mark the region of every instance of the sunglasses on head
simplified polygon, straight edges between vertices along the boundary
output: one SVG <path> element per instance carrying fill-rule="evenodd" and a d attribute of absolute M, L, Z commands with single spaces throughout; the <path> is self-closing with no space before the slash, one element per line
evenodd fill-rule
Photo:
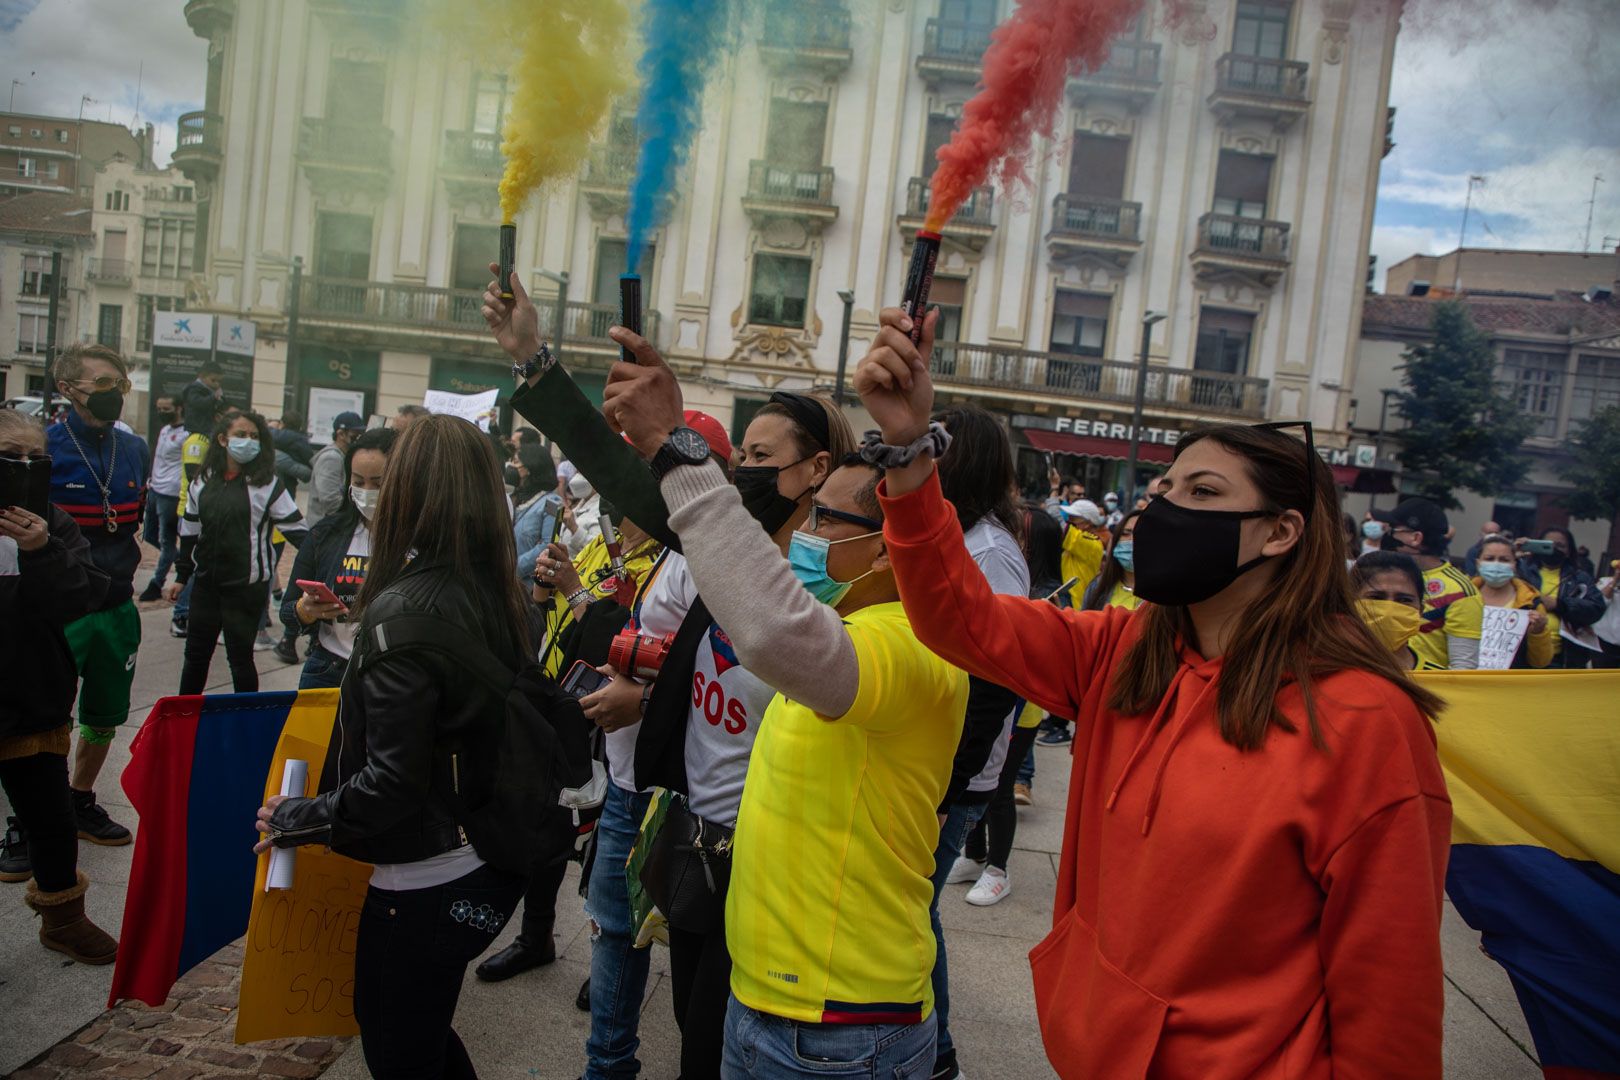
<path fill-rule="evenodd" d="M 1315 505 L 1316 479 L 1314 467 L 1316 455 L 1312 421 L 1288 421 L 1286 422 L 1271 422 L 1253 425 L 1257 429 L 1276 431 L 1296 427 L 1302 429 L 1305 449 L 1306 498 L 1302 515 L 1308 523 Z"/>
<path fill-rule="evenodd" d="M 131 381 L 123 377 L 102 376 L 94 379 L 79 379 L 73 380 L 73 385 L 81 387 L 88 385 L 96 392 L 103 392 L 115 389 L 122 393 L 128 393 L 132 387 Z"/>

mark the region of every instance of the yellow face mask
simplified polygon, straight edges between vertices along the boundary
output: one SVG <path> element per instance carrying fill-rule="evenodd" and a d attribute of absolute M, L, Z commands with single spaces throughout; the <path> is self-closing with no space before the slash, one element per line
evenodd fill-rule
<path fill-rule="evenodd" d="M 1410 606 L 1395 601 L 1360 599 L 1357 603 L 1358 614 L 1374 635 L 1392 652 L 1398 652 L 1421 629 L 1422 615 Z"/>

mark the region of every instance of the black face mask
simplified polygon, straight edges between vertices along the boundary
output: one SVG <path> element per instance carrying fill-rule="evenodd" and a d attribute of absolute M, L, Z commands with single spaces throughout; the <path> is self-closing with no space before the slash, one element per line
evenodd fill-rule
<path fill-rule="evenodd" d="M 782 468 L 775 466 L 740 466 L 733 470 L 734 483 L 745 507 L 769 534 L 773 535 L 787 523 L 799 507 L 799 500 L 812 489 L 808 488 L 796 499 L 791 499 L 781 494 L 778 488 L 778 478 Z"/>
<path fill-rule="evenodd" d="M 1134 539 L 1135 594 L 1146 601 L 1167 606 L 1187 606 L 1210 598 L 1268 558 L 1264 554 L 1239 565 L 1242 520 L 1271 516 L 1266 510 L 1238 511 L 1198 510 L 1184 508 L 1163 497 L 1154 498 L 1136 520 Z"/>
<path fill-rule="evenodd" d="M 1562 566 L 1565 562 L 1567 557 L 1565 553 L 1555 549 L 1555 550 L 1549 553 L 1539 556 L 1540 562 L 1545 566 L 1552 568 L 1557 568 Z"/>
<path fill-rule="evenodd" d="M 96 391 L 88 394 L 84 405 L 94 418 L 105 423 L 111 423 L 120 417 L 124 401 L 123 393 L 115 389 Z"/>
<path fill-rule="evenodd" d="M 505 483 L 515 488 L 522 487 L 522 478 L 518 469 L 514 466 L 506 466 L 504 470 L 504 477 Z"/>

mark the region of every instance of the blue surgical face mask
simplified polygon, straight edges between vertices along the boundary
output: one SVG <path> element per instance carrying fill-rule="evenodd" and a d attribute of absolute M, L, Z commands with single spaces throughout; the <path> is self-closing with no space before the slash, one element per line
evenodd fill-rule
<path fill-rule="evenodd" d="M 1371 540 L 1375 540 L 1381 538 L 1384 534 L 1385 530 L 1385 526 L 1384 522 L 1373 520 L 1364 521 L 1361 528 L 1364 537 Z"/>
<path fill-rule="evenodd" d="M 260 445 L 257 438 L 245 437 L 229 437 L 227 444 L 227 450 L 229 457 L 240 464 L 247 464 L 254 460 L 260 452 Z"/>
<path fill-rule="evenodd" d="M 1485 583 L 1494 586 L 1501 586 L 1512 580 L 1515 575 L 1515 568 L 1512 564 L 1495 562 L 1479 562 L 1477 566 L 1480 576 Z"/>
<path fill-rule="evenodd" d="M 1113 559 L 1125 570 L 1131 572 L 1134 568 L 1133 556 L 1134 548 L 1134 540 L 1126 539 L 1117 542 L 1113 548 Z"/>
<path fill-rule="evenodd" d="M 827 564 L 831 544 L 864 539 L 879 533 L 869 533 L 834 542 L 810 533 L 795 531 L 792 536 L 788 553 L 790 567 L 803 586 L 819 601 L 834 607 L 844 598 L 855 583 L 874 572 L 870 570 L 847 582 L 841 582 L 831 577 Z"/>

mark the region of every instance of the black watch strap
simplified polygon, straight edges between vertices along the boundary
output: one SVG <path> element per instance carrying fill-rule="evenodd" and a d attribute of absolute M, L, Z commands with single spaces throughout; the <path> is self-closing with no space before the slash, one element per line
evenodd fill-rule
<path fill-rule="evenodd" d="M 710 451 L 706 440 L 695 430 L 682 426 L 675 429 L 650 461 L 650 467 L 655 479 L 661 481 L 668 472 L 681 465 L 701 465 L 708 459 Z"/>

